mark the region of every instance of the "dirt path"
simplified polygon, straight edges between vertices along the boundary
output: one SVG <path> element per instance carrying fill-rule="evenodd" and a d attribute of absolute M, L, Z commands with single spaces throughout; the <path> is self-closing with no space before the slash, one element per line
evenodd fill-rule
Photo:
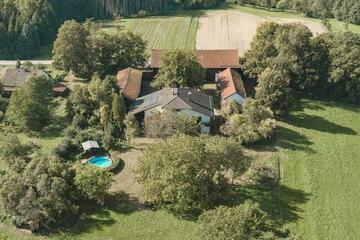
<path fill-rule="evenodd" d="M 142 150 L 138 149 L 132 149 L 124 153 L 120 154 L 120 158 L 122 159 L 124 166 L 120 173 L 116 174 L 114 177 L 114 181 L 110 190 L 110 192 L 124 192 L 129 195 L 133 197 L 140 198 L 140 189 L 139 185 L 136 181 L 134 171 L 136 168 L 138 164 L 138 159 L 142 152 Z"/>
<path fill-rule="evenodd" d="M 290 23 L 294 22 L 303 24 L 309 27 L 315 36 L 316 35 L 327 31 L 324 25 L 320 23 L 307 21 L 299 19 L 288 19 L 286 18 L 282 19 L 278 18 L 262 17 L 244 13 L 232 11 L 212 11 L 200 17 L 196 43 L 196 49 L 238 49 L 241 56 L 250 48 L 250 44 L 254 36 L 255 36 L 257 27 L 261 24 L 268 21 L 272 21 L 280 23 Z"/>

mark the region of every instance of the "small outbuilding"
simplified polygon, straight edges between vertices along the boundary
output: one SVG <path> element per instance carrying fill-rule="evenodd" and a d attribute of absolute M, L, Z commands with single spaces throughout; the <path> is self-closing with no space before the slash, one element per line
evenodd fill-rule
<path fill-rule="evenodd" d="M 65 96 L 69 94 L 70 90 L 67 86 L 61 83 L 57 83 L 53 88 L 52 91 L 54 95 L 54 96 L 58 97 L 59 96 Z"/>
<path fill-rule="evenodd" d="M 218 82 L 220 91 L 221 91 L 221 98 L 223 103 L 228 104 L 234 101 L 240 105 L 241 105 L 246 97 L 246 91 L 240 74 L 234 70 L 229 68 L 217 74 L 216 81 Z"/>
<path fill-rule="evenodd" d="M 95 141 L 88 141 L 84 142 L 81 144 L 83 149 L 84 149 L 85 153 L 86 152 L 94 150 L 99 150 L 100 148 L 99 144 Z"/>
<path fill-rule="evenodd" d="M 125 98 L 131 101 L 132 101 L 136 100 L 139 96 L 141 90 L 142 80 L 143 75 L 142 71 L 132 68 L 126 68 L 126 69 L 119 71 L 117 75 L 117 86 L 121 89 L 123 94 Z"/>

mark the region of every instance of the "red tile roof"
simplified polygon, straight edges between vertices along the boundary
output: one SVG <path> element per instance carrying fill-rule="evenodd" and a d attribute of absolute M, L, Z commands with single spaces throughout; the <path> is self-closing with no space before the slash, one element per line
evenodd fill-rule
<path fill-rule="evenodd" d="M 222 99 L 225 99 L 235 93 L 237 93 L 241 96 L 245 98 L 246 97 L 246 93 L 245 88 L 243 82 L 239 73 L 229 68 L 224 71 L 220 73 L 219 72 L 218 79 L 220 86 L 220 88 Z"/>
<path fill-rule="evenodd" d="M 118 72 L 117 77 L 117 83 L 118 87 L 122 89 L 124 96 L 125 97 L 131 100 L 135 100 L 137 99 L 139 95 L 141 90 L 142 76 L 142 71 L 135 69 L 131 68 L 127 68 Z"/>
<path fill-rule="evenodd" d="M 199 62 L 203 68 L 240 68 L 239 61 L 239 55 L 237 49 L 232 49 L 230 50 L 192 50 Z M 159 49 L 152 49 L 151 58 L 151 62 L 150 66 L 153 68 L 160 68 L 163 55 L 165 54 L 167 50 Z"/>

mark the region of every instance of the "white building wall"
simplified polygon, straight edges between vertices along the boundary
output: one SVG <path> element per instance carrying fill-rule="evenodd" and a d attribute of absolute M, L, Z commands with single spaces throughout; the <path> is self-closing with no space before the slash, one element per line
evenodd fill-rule
<path fill-rule="evenodd" d="M 237 93 L 235 93 L 225 99 L 226 104 L 227 103 L 230 103 L 234 101 L 238 103 L 240 105 L 242 105 L 245 99 L 239 94 Z"/>

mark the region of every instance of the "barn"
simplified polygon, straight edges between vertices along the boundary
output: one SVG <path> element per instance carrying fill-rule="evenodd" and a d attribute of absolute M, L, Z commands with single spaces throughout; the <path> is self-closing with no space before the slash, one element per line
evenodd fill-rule
<path fill-rule="evenodd" d="M 198 60 L 198 61 L 203 68 L 206 69 L 206 81 L 211 82 L 215 82 L 215 77 L 217 73 L 224 70 L 228 68 L 236 69 L 240 69 L 238 49 L 231 49 L 229 50 L 191 50 L 194 54 Z M 161 49 L 152 49 L 151 54 L 151 59 L 150 66 L 153 70 L 155 75 L 161 66 L 162 59 L 167 50 Z"/>

